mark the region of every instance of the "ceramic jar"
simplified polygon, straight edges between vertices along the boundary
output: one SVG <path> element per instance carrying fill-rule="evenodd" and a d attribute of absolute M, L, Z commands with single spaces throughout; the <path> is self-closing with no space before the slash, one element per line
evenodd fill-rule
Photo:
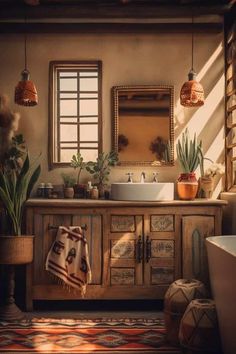
<path fill-rule="evenodd" d="M 198 190 L 198 182 L 196 178 L 196 176 L 194 172 L 190 172 L 192 173 L 181 173 L 177 181 L 177 192 L 180 199 L 185 200 L 192 200 L 196 197 Z"/>

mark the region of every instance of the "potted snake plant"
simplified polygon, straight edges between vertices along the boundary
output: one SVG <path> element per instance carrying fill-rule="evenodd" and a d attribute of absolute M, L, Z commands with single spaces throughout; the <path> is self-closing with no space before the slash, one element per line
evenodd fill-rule
<path fill-rule="evenodd" d="M 177 181 L 177 192 L 180 199 L 187 200 L 192 200 L 196 197 L 198 189 L 198 183 L 195 172 L 200 163 L 202 155 L 202 141 L 197 142 L 196 134 L 194 134 L 194 140 L 190 139 L 188 129 L 187 129 L 182 133 L 182 137 L 178 141 L 176 147 L 177 154 L 178 160 L 182 169 L 182 172 L 179 177 Z"/>
<path fill-rule="evenodd" d="M 4 319 L 9 320 L 21 318 L 22 314 L 19 308 L 15 305 L 14 298 L 14 265 L 31 263 L 33 259 L 33 236 L 24 235 L 23 228 L 23 215 L 26 202 L 40 174 L 40 165 L 35 161 L 32 163 L 30 162 L 28 150 L 26 149 L 24 140 L 22 135 L 18 135 L 13 137 L 7 149 L 1 159 L 0 178 L 0 185 L 1 219 L 0 254 L 0 264 L 7 266 L 7 274 L 8 276 L 6 290 L 5 302 L 3 306 L 0 310 L 0 319 Z"/>

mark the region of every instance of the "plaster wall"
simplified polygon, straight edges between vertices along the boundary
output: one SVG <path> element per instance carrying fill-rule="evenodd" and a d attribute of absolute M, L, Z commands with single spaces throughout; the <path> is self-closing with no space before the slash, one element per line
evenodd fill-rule
<path fill-rule="evenodd" d="M 222 134 L 224 122 L 224 76 L 224 55 L 222 46 L 223 34 L 212 34 L 204 33 L 195 35 L 194 68 L 202 77 L 200 78 L 205 90 L 206 98 L 206 104 L 199 108 L 184 108 L 179 105 L 179 93 L 182 85 L 186 79 L 191 66 L 191 35 L 182 33 L 156 34 L 28 34 L 27 45 L 28 68 L 39 93 L 39 102 L 38 106 L 28 108 L 14 105 L 14 88 L 20 78 L 20 74 L 24 67 L 24 39 L 22 34 L 0 35 L 0 92 L 9 95 L 12 110 L 20 112 L 21 118 L 19 131 L 23 133 L 32 156 L 41 153 L 42 173 L 40 177 L 40 181 L 62 184 L 61 173 L 64 169 L 48 170 L 48 99 L 49 61 L 54 60 L 82 60 L 97 59 L 102 60 L 103 66 L 102 102 L 103 120 L 103 150 L 108 152 L 111 148 L 112 112 L 111 105 L 111 88 L 116 85 L 135 85 L 162 84 L 173 85 L 175 90 L 174 106 L 175 124 L 175 141 L 188 125 L 192 132 L 196 131 L 199 138 L 203 140 L 203 148 L 205 152 L 211 152 L 214 156 L 214 140 L 219 138 L 217 145 L 215 160 L 222 161 L 223 155 L 224 143 Z M 148 179 L 152 179 L 152 172 L 159 170 L 159 181 L 175 181 L 180 170 L 177 161 L 173 167 L 116 167 L 112 170 L 110 181 L 122 181 L 127 179 L 126 172 L 134 171 L 134 180 L 139 180 L 141 171 L 145 171 Z M 84 172 L 82 177 L 85 181 L 90 177 Z"/>

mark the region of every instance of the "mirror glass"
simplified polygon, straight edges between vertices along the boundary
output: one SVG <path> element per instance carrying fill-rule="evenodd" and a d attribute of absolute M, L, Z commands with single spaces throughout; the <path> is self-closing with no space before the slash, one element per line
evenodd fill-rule
<path fill-rule="evenodd" d="M 174 90 L 173 86 L 156 86 L 116 86 L 112 88 L 113 96 L 114 123 L 113 132 L 113 149 L 118 153 L 120 165 L 173 165 L 174 161 L 174 133 L 173 110 L 173 98 Z"/>

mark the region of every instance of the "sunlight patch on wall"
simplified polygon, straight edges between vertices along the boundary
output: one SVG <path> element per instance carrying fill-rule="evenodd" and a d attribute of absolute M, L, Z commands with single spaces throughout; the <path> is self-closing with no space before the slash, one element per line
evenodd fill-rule
<path fill-rule="evenodd" d="M 223 49 L 223 42 L 221 42 L 219 46 L 216 49 L 209 59 L 205 64 L 198 74 L 197 75 L 197 81 L 201 81 L 206 74 L 207 72 L 216 60 L 218 56 L 222 53 Z"/>
<path fill-rule="evenodd" d="M 208 150 L 205 152 L 205 156 L 209 158 L 215 162 L 223 162 L 218 160 L 221 157 L 224 150 L 224 126 L 223 126 L 215 138 Z"/>
<path fill-rule="evenodd" d="M 214 188 L 214 190 L 212 194 L 212 199 L 217 199 L 222 191 L 222 186 L 223 188 L 222 184 L 223 180 L 221 177 L 220 179 Z"/>
<path fill-rule="evenodd" d="M 194 113 L 191 119 L 188 124 L 188 127 L 190 134 L 196 132 L 197 137 L 198 136 L 207 124 L 209 120 L 214 112 L 216 108 L 224 96 L 224 76 L 223 74 L 217 83 L 213 88 L 205 100 L 205 104 L 199 109 Z"/>

